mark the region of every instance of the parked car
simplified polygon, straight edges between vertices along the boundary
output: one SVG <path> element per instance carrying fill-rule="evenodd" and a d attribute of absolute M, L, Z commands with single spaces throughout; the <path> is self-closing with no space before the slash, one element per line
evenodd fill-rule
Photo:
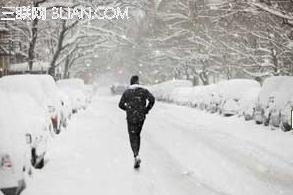
<path fill-rule="evenodd" d="M 214 108 L 211 108 L 214 106 L 213 101 L 214 103 L 216 98 L 217 99 L 215 95 L 219 95 L 216 92 L 217 85 L 213 84 L 206 86 L 199 86 L 200 89 L 199 90 L 197 93 L 197 95 L 196 99 L 198 102 L 197 104 L 199 109 L 201 110 L 205 110 L 210 111 Z"/>
<path fill-rule="evenodd" d="M 238 114 L 240 109 L 239 100 L 237 99 L 228 99 L 226 100 L 225 100 L 222 106 L 221 110 L 222 110 L 221 112 L 223 116 L 231 116 L 236 115 Z"/>
<path fill-rule="evenodd" d="M 244 116 L 244 118 L 246 121 L 251 120 L 255 119 L 254 118 L 255 113 L 256 109 L 255 105 L 256 105 L 258 95 L 261 89 L 261 87 L 260 86 L 256 86 L 246 91 L 246 92 L 239 101 L 240 109 L 240 113 L 238 113 L 242 116 Z"/>
<path fill-rule="evenodd" d="M 189 106 L 192 104 L 189 102 L 190 98 L 190 94 L 192 93 L 192 89 L 194 89 L 191 87 L 180 87 L 173 89 L 173 90 L 170 95 L 170 101 L 171 101 L 177 104 L 178 105 Z"/>
<path fill-rule="evenodd" d="M 245 108 L 242 108 L 242 112 L 243 116 L 246 121 L 249 121 L 254 119 L 255 112 L 255 108 L 253 104 L 252 102 L 252 104 L 248 104 Z"/>
<path fill-rule="evenodd" d="M 61 130 L 61 126 L 62 120 L 60 116 L 62 115 L 62 110 L 61 97 L 59 96 L 58 89 L 53 78 L 48 75 L 11 75 L 13 76 L 8 76 L 1 78 L 0 83 L 0 88 L 8 92 L 14 92 L 16 91 L 20 93 L 29 95 L 30 97 L 34 99 L 37 104 L 41 107 L 46 109 L 48 116 L 52 121 L 48 123 L 48 127 L 56 132 L 54 133 L 59 133 Z"/>
<path fill-rule="evenodd" d="M 192 88 L 192 91 L 189 98 L 189 101 L 192 107 L 198 108 L 199 106 L 199 104 L 201 96 L 203 90 L 203 86 L 196 86 Z"/>
<path fill-rule="evenodd" d="M 255 98 L 255 94 L 251 99 L 251 94 L 258 92 L 259 89 L 260 91 L 260 85 L 257 81 L 248 79 L 231 79 L 233 80 L 228 80 L 219 82 L 217 86 L 216 91 L 221 98 L 220 108 L 220 113 L 225 113 L 226 116 L 237 115 L 239 114 L 242 115 L 245 109 L 246 111 L 251 103 L 252 104 Z M 224 105 L 227 104 L 229 105 Z"/>
<path fill-rule="evenodd" d="M 63 91 L 67 94 L 70 100 L 71 108 L 72 113 L 76 113 L 81 110 L 86 108 L 88 100 L 87 99 L 87 92 L 84 83 L 84 81 L 80 79 L 63 79 L 65 80 L 61 80 L 57 81 L 57 87 Z"/>
<path fill-rule="evenodd" d="M 281 110 L 280 113 L 281 117 L 280 126 L 283 131 L 288 131 L 292 129 L 292 116 L 293 118 L 291 111 L 292 113 L 293 107 L 293 100 L 289 100 Z"/>
<path fill-rule="evenodd" d="M 64 126 L 65 120 L 66 120 L 65 116 L 66 116 L 64 108 L 64 93 L 62 94 L 58 88 L 54 80 L 51 76 L 47 75 L 39 75 L 34 79 L 39 80 L 39 81 L 44 93 L 48 96 L 46 105 L 50 115 L 53 126 L 54 132 L 57 134 L 59 134 Z"/>
<path fill-rule="evenodd" d="M 287 76 L 274 76 L 276 77 L 271 77 L 265 80 L 262 88 L 259 94 L 258 100 L 257 104 L 261 106 L 263 110 L 263 125 L 269 125 L 273 127 L 279 127 L 283 128 L 287 125 L 287 129 L 289 129 L 288 124 L 286 117 L 289 118 L 289 111 L 285 112 L 286 109 L 289 109 L 289 104 L 285 110 L 286 104 L 293 99 L 293 77 Z M 284 126 L 282 125 L 284 121 Z"/>
<path fill-rule="evenodd" d="M 9 190 L 12 194 L 16 194 L 16 192 L 21 192 L 25 187 L 25 178 L 23 169 L 27 169 L 27 167 L 25 161 L 27 160 L 23 154 L 18 154 L 21 153 L 19 149 L 15 149 L 15 148 L 11 149 L 11 147 L 5 147 L 1 146 L 0 149 L 0 179 L 1 177 L 0 184 L 0 189 L 4 194 L 8 194 Z"/>
<path fill-rule="evenodd" d="M 212 93 L 210 96 L 210 98 L 208 108 L 207 108 L 210 113 L 214 113 L 219 112 L 221 103 L 222 103 L 222 97 L 215 93 Z"/>
<path fill-rule="evenodd" d="M 192 87 L 192 83 L 190 81 L 184 80 L 170 80 L 172 81 L 167 81 L 154 85 L 151 88 L 150 86 L 150 90 L 156 98 L 156 99 L 161 101 L 172 102 L 172 99 L 171 95 L 174 89 L 175 90 L 176 88 L 187 87 Z"/>
<path fill-rule="evenodd" d="M 0 112 L 0 127 L 1 131 L 0 140 L 0 189 L 5 195 L 9 189 L 14 192 L 23 190 L 25 186 L 25 174 L 32 174 L 32 166 L 36 168 L 42 168 L 44 165 L 44 159 L 46 152 L 49 135 L 49 131 L 46 126 L 48 118 L 45 110 L 36 103 L 35 100 L 26 94 L 9 92 L 0 90 L 0 107 L 6 112 Z"/>
<path fill-rule="evenodd" d="M 254 108 L 254 112 L 253 116 L 256 123 L 257 124 L 263 124 L 264 120 L 264 109 L 260 104 L 256 104 Z"/>

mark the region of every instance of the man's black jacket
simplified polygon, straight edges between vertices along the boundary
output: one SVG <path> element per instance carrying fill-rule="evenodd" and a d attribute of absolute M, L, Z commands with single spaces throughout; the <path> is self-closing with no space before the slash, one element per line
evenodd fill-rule
<path fill-rule="evenodd" d="M 127 120 L 132 123 L 138 123 L 144 121 L 145 117 L 145 116 L 152 108 L 155 102 L 155 99 L 153 95 L 146 89 L 138 85 L 131 85 L 123 94 L 119 103 L 119 107 L 127 113 Z"/>

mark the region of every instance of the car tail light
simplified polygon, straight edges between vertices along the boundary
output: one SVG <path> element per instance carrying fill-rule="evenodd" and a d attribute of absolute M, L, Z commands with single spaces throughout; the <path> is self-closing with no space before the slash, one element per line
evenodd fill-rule
<path fill-rule="evenodd" d="M 9 155 L 5 155 L 1 157 L 1 167 L 6 168 L 11 168 L 12 167 L 12 163 Z"/>
<path fill-rule="evenodd" d="M 55 117 L 51 117 L 52 122 L 53 124 L 57 124 L 58 120 L 56 115 Z"/>

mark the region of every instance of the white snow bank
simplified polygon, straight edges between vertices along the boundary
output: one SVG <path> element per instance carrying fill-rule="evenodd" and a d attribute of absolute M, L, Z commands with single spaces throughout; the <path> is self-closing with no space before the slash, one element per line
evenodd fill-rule
<path fill-rule="evenodd" d="M 40 106 L 45 106 L 57 104 L 58 99 L 59 99 L 57 91 L 58 90 L 55 83 L 54 79 L 51 76 L 47 75 L 31 75 L 27 74 L 29 75 L 18 75 L 6 76 L 0 79 L 0 89 L 4 90 L 8 92 L 17 92 L 30 95 L 30 96 L 38 102 Z"/>

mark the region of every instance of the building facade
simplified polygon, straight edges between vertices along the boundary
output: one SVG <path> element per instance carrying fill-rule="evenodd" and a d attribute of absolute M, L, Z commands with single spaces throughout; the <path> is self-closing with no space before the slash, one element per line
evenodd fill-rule
<path fill-rule="evenodd" d="M 23 30 L 25 27 L 22 20 L 21 22 L 13 21 L 0 20 L 0 77 L 4 76 L 5 75 L 10 74 L 10 65 L 13 64 L 17 64 L 26 62 L 26 59 L 28 47 L 27 44 L 28 42 Z M 3 8 L 0 8 L 0 18 L 5 18 L 5 15 L 2 14 L 2 12 L 7 10 L 3 10 Z M 22 26 L 23 24 L 23 28 L 22 30 Z"/>
<path fill-rule="evenodd" d="M 0 77 L 7 74 L 10 62 L 10 57 L 11 53 L 9 37 L 9 28 L 8 30 L 6 21 L 0 21 Z"/>

